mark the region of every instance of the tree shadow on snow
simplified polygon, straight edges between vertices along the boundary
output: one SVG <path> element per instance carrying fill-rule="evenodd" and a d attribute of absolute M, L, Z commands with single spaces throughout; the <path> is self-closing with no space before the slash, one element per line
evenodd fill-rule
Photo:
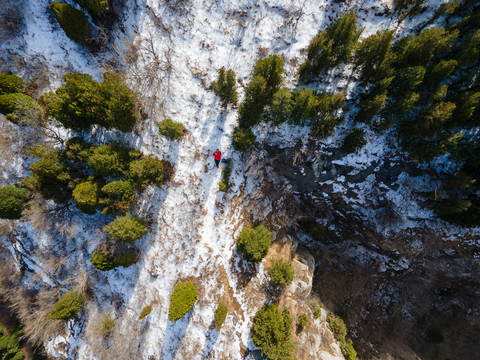
<path fill-rule="evenodd" d="M 206 339 L 204 348 L 203 353 L 203 359 L 207 359 L 212 351 L 215 344 L 218 338 L 220 333 L 216 331 L 214 323 L 212 321 L 212 324 L 206 334 Z"/>
<path fill-rule="evenodd" d="M 182 318 L 173 323 L 168 319 L 167 326 L 163 340 L 161 355 L 161 360 L 173 360 L 182 342 L 187 330 L 193 310 L 192 309 Z"/>

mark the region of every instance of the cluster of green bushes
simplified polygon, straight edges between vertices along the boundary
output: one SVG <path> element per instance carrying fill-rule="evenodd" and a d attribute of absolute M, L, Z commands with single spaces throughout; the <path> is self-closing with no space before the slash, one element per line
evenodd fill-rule
<path fill-rule="evenodd" d="M 339 112 L 345 102 L 345 93 L 318 93 L 310 89 L 302 88 L 291 91 L 282 86 L 284 69 L 283 61 L 277 54 L 257 60 L 251 79 L 246 88 L 244 101 L 239 106 L 239 126 L 233 133 L 233 147 L 237 150 L 246 152 L 255 141 L 255 137 L 250 128 L 265 120 L 278 125 L 284 122 L 300 125 L 310 125 L 312 129 L 312 135 L 319 138 L 329 136 L 341 119 Z"/>
<path fill-rule="evenodd" d="M 63 151 L 46 145 L 37 145 L 30 150 L 30 154 L 40 159 L 28 168 L 33 172 L 30 176 L 22 180 L 22 184 L 32 192 L 39 192 L 45 197 L 65 202 L 73 198 L 78 209 L 87 214 L 95 214 L 99 209 L 103 214 L 117 217 L 102 229 L 108 233 L 110 244 L 94 252 L 91 256 L 92 264 L 100 270 L 109 270 L 119 266 L 128 267 L 138 261 L 138 251 L 130 247 L 147 232 L 147 226 L 144 220 L 130 214 L 135 205 L 135 193 L 144 186 L 150 184 L 161 186 L 163 177 L 163 162 L 152 156 L 144 156 L 140 153 L 119 142 L 115 142 L 99 146 L 95 146 L 78 137 L 67 140 Z M 28 190 L 8 188 L 0 190 L 0 194 L 11 200 L 8 210 L 12 217 L 22 212 L 24 202 L 29 198 Z"/>
<path fill-rule="evenodd" d="M 312 311 L 314 319 L 321 317 L 322 312 L 323 304 L 319 304 L 315 301 L 311 301 L 309 305 Z"/>
<path fill-rule="evenodd" d="M 297 322 L 297 325 L 300 331 L 302 331 L 308 323 L 308 318 L 307 314 L 303 313 L 299 318 Z"/>
<path fill-rule="evenodd" d="M 190 281 L 183 281 L 185 282 L 180 282 L 175 285 L 174 290 L 170 298 L 170 301 L 168 317 L 170 321 L 174 322 L 184 317 L 193 307 L 198 297 L 198 293 L 197 289 L 194 284 Z"/>
<path fill-rule="evenodd" d="M 253 343 L 267 359 L 274 360 L 293 360 L 294 343 L 291 341 L 292 321 L 290 313 L 287 309 L 281 311 L 276 304 L 264 305 L 256 314 L 253 320 L 252 331 L 252 337 Z"/>
<path fill-rule="evenodd" d="M 134 94 L 122 81 L 120 75 L 104 72 L 102 83 L 95 81 L 89 74 L 69 73 L 63 77 L 63 84 L 53 92 L 46 93 L 39 99 L 46 109 L 46 115 L 56 119 L 66 127 L 77 130 L 88 129 L 91 125 L 98 124 L 108 129 L 115 128 L 125 132 L 131 131 L 138 118 L 135 102 L 136 98 Z"/>
<path fill-rule="evenodd" d="M 263 224 L 254 228 L 244 228 L 239 235 L 236 242 L 236 246 L 237 250 L 242 257 L 247 261 L 256 263 L 261 261 L 267 254 L 270 246 L 271 238 L 271 233 Z"/>
<path fill-rule="evenodd" d="M 230 185 L 229 180 L 231 174 L 232 168 L 232 163 L 231 159 L 228 159 L 226 164 L 222 171 L 222 179 L 219 184 L 219 190 L 225 192 L 227 191 Z"/>
<path fill-rule="evenodd" d="M 1 326 L 0 329 L 0 355 L 3 360 L 21 360 L 25 358 L 25 355 L 21 349 L 20 342 L 21 333 L 20 333 L 19 329 L 13 329 L 10 334 L 5 331 Z"/>
<path fill-rule="evenodd" d="M 19 125 L 35 127 L 39 126 L 42 120 L 42 110 L 36 101 L 28 95 L 24 94 L 24 84 L 23 79 L 15 75 L 11 75 L 0 73 L 0 113 L 6 116 L 7 119 Z"/>
<path fill-rule="evenodd" d="M 353 347 L 351 339 L 346 339 L 347 332 L 347 328 L 343 319 L 332 313 L 328 313 L 327 320 L 332 331 L 335 337 L 340 344 L 340 347 L 344 356 L 345 356 L 346 360 L 354 360 L 357 354 Z"/>

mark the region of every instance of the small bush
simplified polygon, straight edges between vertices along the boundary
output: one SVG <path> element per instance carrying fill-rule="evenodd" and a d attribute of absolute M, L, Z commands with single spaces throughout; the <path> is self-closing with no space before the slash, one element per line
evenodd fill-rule
<path fill-rule="evenodd" d="M 216 331 L 220 331 L 220 329 L 226 318 L 228 311 L 228 310 L 227 306 L 223 304 L 219 304 L 215 312 L 214 316 L 214 320 Z"/>
<path fill-rule="evenodd" d="M 332 331 L 335 337 L 340 344 L 340 347 L 344 356 L 345 356 L 346 360 L 354 360 L 357 354 L 353 347 L 351 339 L 346 339 L 347 332 L 347 328 L 345 323 L 343 319 L 332 313 L 328 313 L 327 320 Z"/>
<path fill-rule="evenodd" d="M 274 285 L 281 287 L 285 287 L 291 284 L 294 277 L 294 273 L 292 265 L 289 260 L 281 259 L 274 259 L 270 268 L 268 271 L 268 275 Z"/>
<path fill-rule="evenodd" d="M 104 13 L 109 10 L 109 0 L 73 0 L 76 2 L 82 7 L 88 11 L 91 15 L 100 15 Z"/>
<path fill-rule="evenodd" d="M 91 27 L 89 23 L 88 18 L 82 11 L 76 9 L 69 5 L 58 2 L 51 2 L 50 7 L 54 14 L 56 19 L 67 36 L 72 40 L 81 45 L 86 45 L 91 35 Z"/>
<path fill-rule="evenodd" d="M 128 181 L 124 181 L 121 180 L 117 181 L 111 182 L 102 187 L 101 191 L 109 198 L 113 200 L 122 198 L 126 199 L 130 199 L 134 195 L 136 190 L 134 182 Z"/>
<path fill-rule="evenodd" d="M 306 314 L 304 312 L 299 318 L 297 324 L 300 330 L 303 330 L 308 323 L 308 318 Z"/>
<path fill-rule="evenodd" d="M 102 325 L 100 329 L 100 334 L 104 336 L 109 334 L 115 327 L 115 322 L 110 313 L 109 313 L 107 314 L 106 314 L 103 320 Z"/>
<path fill-rule="evenodd" d="M 65 154 L 68 159 L 73 161 L 82 163 L 83 162 L 87 162 L 91 154 L 91 149 L 95 148 L 90 143 L 86 142 L 80 137 L 73 137 L 65 142 Z"/>
<path fill-rule="evenodd" d="M 116 177 L 122 174 L 126 167 L 125 160 L 127 159 L 122 159 L 121 155 L 115 148 L 114 144 L 106 144 L 98 147 L 94 147 L 87 161 L 89 166 L 99 175 L 103 177 Z"/>
<path fill-rule="evenodd" d="M 137 182 L 137 184 L 146 185 L 153 184 L 159 186 L 161 186 L 163 179 L 163 165 L 162 161 L 153 156 L 147 156 L 142 159 L 131 162 L 129 166 L 129 173 L 131 178 Z"/>
<path fill-rule="evenodd" d="M 280 311 L 277 304 L 263 306 L 256 314 L 253 320 L 252 331 L 252 340 L 254 345 L 259 348 L 263 355 L 270 360 L 294 360 L 293 354 L 294 346 L 290 338 L 292 322 L 290 314 L 288 310 Z"/>
<path fill-rule="evenodd" d="M 8 120 L 22 126 L 38 127 L 41 122 L 42 118 L 42 111 L 39 105 L 34 99 L 27 95 L 19 93 L 9 93 L 11 94 L 0 95 L 0 113 L 4 114 Z"/>
<path fill-rule="evenodd" d="M 24 88 L 24 84 L 23 79 L 19 77 L 16 75 L 9 75 L 2 73 L 0 73 L 0 95 L 14 93 L 22 93 Z"/>
<path fill-rule="evenodd" d="M 122 217 L 118 217 L 112 222 L 106 225 L 103 229 L 105 231 L 113 238 L 118 240 L 132 244 L 137 240 L 141 238 L 147 231 L 146 222 L 139 218 L 128 213 Z"/>
<path fill-rule="evenodd" d="M 237 127 L 234 131 L 232 141 L 233 148 L 238 151 L 245 152 L 250 149 L 253 144 L 255 143 L 256 137 L 253 133 L 249 128 L 239 128 Z"/>
<path fill-rule="evenodd" d="M 228 190 L 230 184 L 229 183 L 229 179 L 232 170 L 231 159 L 228 159 L 226 165 L 222 171 L 222 179 L 219 184 L 219 190 L 225 192 Z"/>
<path fill-rule="evenodd" d="M 109 255 L 106 251 L 102 250 L 98 250 L 98 251 L 93 252 L 91 256 L 91 261 L 94 267 L 99 270 L 104 271 L 108 271 L 116 267 L 115 260 L 113 256 Z"/>
<path fill-rule="evenodd" d="M 196 301 L 198 296 L 197 289 L 191 281 L 184 281 L 176 284 L 173 292 L 170 298 L 169 312 L 168 316 L 170 321 L 174 322 L 185 316 L 193 307 Z"/>
<path fill-rule="evenodd" d="M 25 206 L 25 202 L 30 198 L 30 194 L 28 190 L 22 188 L 15 184 L 16 185 L 10 185 L 0 188 L 0 218 L 11 219 L 19 219 L 21 216 Z"/>
<path fill-rule="evenodd" d="M 140 314 L 139 319 L 140 320 L 144 318 L 151 313 L 152 309 L 152 306 L 150 305 L 146 305 L 148 306 L 145 306 L 142 310 Z"/>
<path fill-rule="evenodd" d="M 50 319 L 69 319 L 75 317 L 79 313 L 83 311 L 85 301 L 84 296 L 76 291 L 72 291 L 63 295 L 60 299 L 54 306 L 52 310 L 49 315 Z"/>
<path fill-rule="evenodd" d="M 323 304 L 319 304 L 315 301 L 313 301 L 310 303 L 310 307 L 312 311 L 314 319 L 317 319 L 321 317 L 322 312 Z"/>
<path fill-rule="evenodd" d="M 240 254 L 246 261 L 255 262 L 259 262 L 265 257 L 268 252 L 271 240 L 271 233 L 265 226 L 261 225 L 255 228 L 244 228 L 238 237 L 236 242 L 237 250 Z"/>
<path fill-rule="evenodd" d="M 163 120 L 159 123 L 158 124 L 159 130 L 162 135 L 172 140 L 177 140 L 183 135 L 185 130 L 186 130 L 183 124 L 179 122 L 175 122 L 168 118 L 164 120 Z"/>
<path fill-rule="evenodd" d="M 350 131 L 349 131 L 347 135 L 344 140 L 341 148 L 343 152 L 347 153 L 353 153 L 359 148 L 363 147 L 367 142 L 365 139 L 365 131 L 361 129 L 354 129 Z"/>
<path fill-rule="evenodd" d="M 108 271 L 120 266 L 126 268 L 138 262 L 139 256 L 139 251 L 131 248 L 117 250 L 111 253 L 106 249 L 102 249 L 96 250 L 92 253 L 91 257 L 91 261 L 94 267 L 99 270 L 104 271 Z"/>
<path fill-rule="evenodd" d="M 75 205 L 78 209 L 87 214 L 93 215 L 96 211 L 99 199 L 99 193 L 100 191 L 99 186 L 96 182 L 89 181 L 78 183 L 72 193 L 75 200 Z"/>

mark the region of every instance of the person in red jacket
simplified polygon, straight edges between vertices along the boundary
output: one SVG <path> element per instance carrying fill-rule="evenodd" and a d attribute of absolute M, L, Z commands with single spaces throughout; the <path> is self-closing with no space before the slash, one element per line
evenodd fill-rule
<path fill-rule="evenodd" d="M 221 153 L 218 148 L 217 150 L 216 148 L 216 150 L 213 154 L 215 161 L 216 167 L 219 168 L 219 164 L 221 160 Z"/>

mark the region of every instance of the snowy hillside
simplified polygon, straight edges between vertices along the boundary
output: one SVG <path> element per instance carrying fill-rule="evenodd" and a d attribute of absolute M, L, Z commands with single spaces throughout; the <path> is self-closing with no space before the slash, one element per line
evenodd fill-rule
<path fill-rule="evenodd" d="M 272 155 L 263 146 L 287 149 L 296 147 L 299 153 L 325 160 L 340 143 L 345 129 L 352 127 L 353 119 L 347 118 L 332 137 L 314 143 L 308 139 L 308 128 L 284 124 L 279 127 L 268 125 L 253 128 L 260 145 L 251 157 L 232 150 L 232 135 L 237 123 L 237 107 L 222 109 L 218 98 L 208 87 L 223 66 L 236 72 L 241 99 L 257 57 L 272 54 L 284 57 L 287 87 L 296 87 L 296 72 L 311 38 L 340 14 L 350 11 L 358 13 L 363 39 L 379 30 L 394 29 L 401 34 L 426 20 L 428 12 L 400 23 L 390 15 L 391 1 L 352 0 L 343 2 L 292 0 L 230 0 L 220 1 L 198 0 L 178 1 L 127 0 L 115 31 L 113 51 L 103 58 L 88 53 L 69 39 L 57 25 L 48 9 L 49 0 L 25 0 L 25 32 L 1 44 L 0 50 L 29 63 L 45 65 L 48 69 L 45 91 L 59 87 L 62 76 L 69 71 L 87 73 L 100 80 L 107 60 L 118 59 L 129 84 L 140 96 L 146 112 L 146 119 L 131 133 L 95 128 L 85 138 L 97 145 L 119 139 L 145 154 L 167 160 L 173 165 L 174 175 L 163 187 L 150 186 L 139 196 L 137 211 L 149 223 L 149 231 L 137 244 L 141 252 L 140 261 L 131 267 L 102 272 L 94 269 L 89 256 L 106 235 L 100 231 L 106 220 L 101 215 L 86 215 L 71 205 L 63 217 L 52 217 L 46 226 L 37 226 L 28 220 L 18 220 L 9 252 L 23 258 L 32 273 L 23 280 L 25 287 L 59 286 L 63 288 L 78 288 L 82 282 L 87 282 L 93 295 L 79 321 L 70 320 L 64 332 L 46 342 L 47 353 L 55 358 L 78 359 L 251 359 L 259 357 L 250 332 L 253 316 L 272 297 L 265 289 L 268 258 L 258 265 L 247 265 L 235 251 L 235 240 L 244 226 L 257 225 L 266 219 L 279 219 L 287 213 L 279 204 L 287 206 L 293 186 L 284 180 L 275 181 L 276 199 L 259 198 Z M 369 131 L 367 146 L 352 155 L 333 155 L 328 164 L 349 170 L 341 177 L 327 165 L 316 172 L 322 192 L 309 193 L 313 202 L 328 202 L 336 195 L 351 205 L 351 214 L 367 223 L 380 234 L 391 235 L 422 226 L 441 231 L 445 237 L 478 236 L 478 229 L 468 231 L 436 219 L 432 211 L 411 200 L 414 193 L 436 189 L 428 176 L 415 177 L 401 171 L 392 185 L 388 184 L 379 190 L 393 205 L 399 221 L 387 224 L 378 219 L 374 203 L 380 181 L 374 176 L 388 167 L 401 167 L 404 159 L 396 150 L 397 145 L 389 133 L 379 134 Z M 294 226 L 287 219 L 285 224 L 275 223 L 271 229 L 275 243 L 272 251 L 298 260 L 295 284 L 284 296 L 286 305 L 307 311 L 314 268 L 308 255 L 295 255 L 296 241 L 287 240 L 284 227 Z M 1 127 L 13 150 L 11 155 L 2 155 L 1 184 L 10 184 L 25 176 L 33 159 L 15 149 L 27 145 L 38 134 L 26 133 L 2 118 Z M 328 328 L 325 314 L 310 325 L 311 335 L 297 335 L 298 357 L 304 359 L 343 359 L 342 353 Z M 198 287 L 199 299 L 186 317 L 176 322 L 167 320 L 170 297 L 176 282 L 190 279 Z M 347 98 L 354 107 L 356 81 L 348 64 L 338 75 L 331 74 L 329 83 L 316 84 L 318 90 L 347 90 Z M 225 193 L 218 190 L 222 172 L 214 167 L 213 152 L 218 148 L 233 164 L 230 189 Z M 179 141 L 169 140 L 159 133 L 157 123 L 166 118 L 182 123 L 189 132 Z M 229 304 L 229 313 L 219 333 L 212 325 L 218 302 Z M 98 336 L 98 329 L 106 314 L 111 314 L 116 326 L 107 340 Z M 42 262 L 47 256 L 67 257 L 55 271 Z M 71 131 L 61 127 L 53 129 L 66 141 L 71 135 Z M 150 305 L 153 309 L 146 319 L 139 320 L 141 310 Z M 433 0 L 428 3 L 430 11 L 443 1 Z M 299 300 L 293 295 L 305 289 L 304 299 Z M 304 245 L 311 245 L 311 239 L 301 235 Z M 4 67 L 14 68 L 13 60 L 8 64 L 3 55 Z M 297 170 L 303 174 L 309 169 L 301 164 Z M 390 259 L 379 260 L 386 268 Z"/>

